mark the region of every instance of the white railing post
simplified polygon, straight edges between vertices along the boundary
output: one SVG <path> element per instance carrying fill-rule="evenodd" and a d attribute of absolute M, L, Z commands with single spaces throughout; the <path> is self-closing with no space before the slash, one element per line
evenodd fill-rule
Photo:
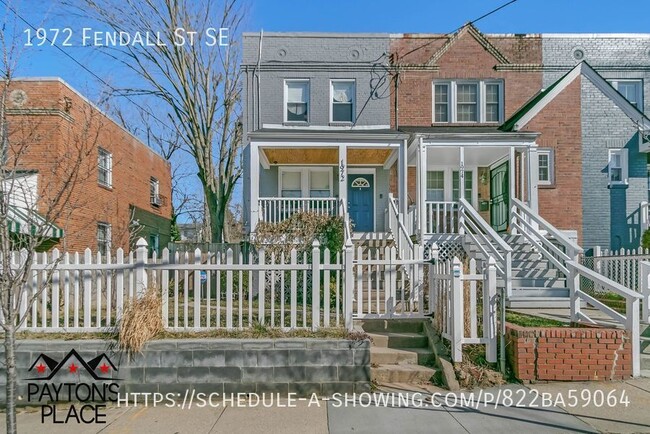
<path fill-rule="evenodd" d="M 640 238 L 642 237 L 644 232 L 650 227 L 649 217 L 648 216 L 648 212 L 650 208 L 647 201 L 642 201 L 639 206 L 640 218 L 639 217 L 640 225 Z"/>
<path fill-rule="evenodd" d="M 580 318 L 580 298 L 577 292 L 580 288 L 580 274 L 569 260 L 565 264 L 569 272 L 569 276 L 567 276 L 567 281 L 570 293 L 570 307 L 571 311 L 570 315 L 572 323 L 577 323 Z M 571 260 L 577 263 L 578 259 L 577 255 L 574 249 L 570 248 L 567 253 Z"/>
<path fill-rule="evenodd" d="M 649 283 L 650 275 L 650 262 L 644 261 L 639 261 L 639 274 L 638 278 L 639 282 L 639 289 L 642 296 L 642 306 L 643 310 L 642 319 L 646 322 L 650 322 L 650 281 Z"/>
<path fill-rule="evenodd" d="M 513 235 L 517 235 L 517 230 L 513 223 L 515 223 L 518 216 L 517 211 L 517 209 L 516 205 L 511 206 L 510 223 L 511 228 L 510 233 Z"/>
<path fill-rule="evenodd" d="M 315 331 L 319 328 L 320 321 L 320 255 L 320 243 L 314 239 L 312 253 L 312 330 Z"/>
<path fill-rule="evenodd" d="M 511 298 L 512 294 L 512 251 L 507 251 L 505 255 L 505 282 L 506 296 Z"/>
<path fill-rule="evenodd" d="M 265 324 L 265 304 L 266 270 L 262 268 L 258 272 L 258 285 L 257 289 L 258 295 L 258 320 L 261 325 Z M 258 251 L 258 265 L 262 266 L 265 265 L 265 251 L 263 247 Z"/>
<path fill-rule="evenodd" d="M 451 296 L 452 314 L 451 335 L 452 339 L 451 346 L 451 354 L 453 362 L 457 363 L 462 362 L 462 346 L 464 334 L 464 315 L 463 302 L 462 268 L 462 264 L 458 258 L 454 256 L 452 268 L 452 287 Z"/>
<path fill-rule="evenodd" d="M 632 347 L 632 376 L 637 378 L 640 374 L 640 329 L 639 306 L 639 298 L 627 298 L 626 303 L 626 328 L 628 332 Z"/>
<path fill-rule="evenodd" d="M 465 208 L 462 202 L 463 201 L 461 201 L 458 206 L 458 234 L 460 235 L 464 235 L 465 233 L 464 225 L 465 221 Z M 452 211 L 453 213 L 453 209 L 452 207 Z"/>
<path fill-rule="evenodd" d="M 136 243 L 136 258 L 135 271 L 136 297 L 139 298 L 143 296 L 147 289 L 148 285 L 147 273 L 145 268 L 147 263 L 147 249 L 148 245 L 145 239 L 141 237 Z"/>
<path fill-rule="evenodd" d="M 347 240 L 347 243 L 345 247 L 345 255 L 344 259 L 345 263 L 344 270 L 344 281 L 345 295 L 344 316 L 346 329 L 351 331 L 353 328 L 353 296 L 354 286 L 353 263 L 354 248 L 351 240 Z"/>
<path fill-rule="evenodd" d="M 490 363 L 496 363 L 497 359 L 497 309 L 496 270 L 496 260 L 491 256 L 488 261 L 488 266 L 486 276 L 486 281 L 483 287 L 483 312 L 484 336 L 487 340 L 486 349 L 486 360 Z"/>

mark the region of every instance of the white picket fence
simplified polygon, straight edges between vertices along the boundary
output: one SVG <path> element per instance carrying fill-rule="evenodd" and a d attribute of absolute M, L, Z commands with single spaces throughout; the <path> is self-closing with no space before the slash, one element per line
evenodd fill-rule
<path fill-rule="evenodd" d="M 160 257 L 147 258 L 147 243 L 141 238 L 135 251 L 126 256 L 119 248 L 114 258 L 93 253 L 88 249 L 82 254 L 62 254 L 57 250 L 37 255 L 22 298 L 20 312 L 25 319 L 21 326 L 24 330 L 37 331 L 79 332 L 107 331 L 116 325 L 126 304 L 151 286 L 161 291 L 163 325 L 170 330 L 244 329 L 259 324 L 285 329 L 333 327 L 352 327 L 352 299 L 345 299 L 344 286 L 352 287 L 351 272 L 345 274 L 344 269 L 352 270 L 353 251 L 331 255 L 328 249 L 322 250 L 316 241 L 309 255 L 292 250 L 288 255 L 266 254 L 262 249 L 255 255 L 234 257 L 232 250 L 215 254 L 209 252 L 177 253 L 171 256 L 166 248 Z M 20 267 L 20 253 L 16 252 L 12 266 Z M 34 295 L 39 295 L 29 308 L 27 300 Z M 46 285 L 49 274 L 52 280 Z"/>
<path fill-rule="evenodd" d="M 84 253 L 62 254 L 57 250 L 36 255 L 21 303 L 22 329 L 32 331 L 75 332 L 109 331 L 116 325 L 128 302 L 152 288 L 160 292 L 162 303 L 161 313 L 164 327 L 169 330 L 245 329 L 259 324 L 284 329 L 341 327 L 352 328 L 353 317 L 423 316 L 430 312 L 424 286 L 423 267 L 423 248 L 415 245 L 415 259 L 399 260 L 396 248 L 355 248 L 349 243 L 342 252 L 331 253 L 328 249 L 323 249 L 315 242 L 310 252 L 269 253 L 261 249 L 254 254 L 233 253 L 232 249 L 216 252 L 170 252 L 165 248 L 161 255 L 148 258 L 146 241 L 140 238 L 134 251 L 127 255 L 119 248 L 113 256 L 105 256 L 87 249 Z M 19 267 L 21 254 L 16 251 L 12 267 Z M 30 305 L 27 300 L 33 297 L 35 301 Z"/>
<path fill-rule="evenodd" d="M 484 344 L 486 348 L 486 361 L 493 363 L 497 361 L 497 269 L 495 261 L 491 256 L 483 273 L 477 273 L 477 266 L 475 258 L 470 260 L 467 274 L 463 269 L 463 263 L 455 256 L 452 260 L 438 261 L 429 265 L 429 289 L 431 293 L 432 308 L 435 313 L 434 323 L 443 338 L 449 341 L 451 348 L 451 357 L 454 362 L 462 362 L 462 346 L 468 344 Z M 482 311 L 479 317 L 479 301 L 481 301 Z M 480 282 L 481 290 L 477 288 Z"/>
<path fill-rule="evenodd" d="M 640 261 L 650 261 L 650 249 L 644 249 L 640 247 L 636 249 L 609 250 L 596 247 L 593 252 L 593 257 L 584 257 L 583 261 L 585 265 L 602 275 L 626 287 L 639 292 L 641 291 L 639 279 L 640 265 Z M 605 289 L 601 287 L 594 287 L 593 290 L 597 292 L 601 292 Z"/>

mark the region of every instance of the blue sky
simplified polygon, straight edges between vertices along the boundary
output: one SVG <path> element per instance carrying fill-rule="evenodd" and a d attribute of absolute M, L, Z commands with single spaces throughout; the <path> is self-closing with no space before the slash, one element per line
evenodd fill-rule
<path fill-rule="evenodd" d="M 249 0 L 250 10 L 243 30 L 337 32 L 447 33 L 507 2 L 507 0 L 404 0 L 400 1 L 388 0 Z M 650 0 L 621 0 L 614 2 L 603 0 L 519 0 L 476 24 L 481 31 L 488 33 L 603 33 L 650 32 L 647 21 L 638 17 L 650 17 Z M 59 76 L 93 100 L 97 99 L 101 86 L 94 77 L 56 50 L 46 45 L 41 47 L 21 47 L 21 54 L 17 76 Z M 92 24 L 63 15 L 47 0 L 14 0 L 10 1 L 27 20 L 36 27 L 57 28 L 70 27 L 76 40 L 80 39 L 81 29 Z M 124 82 L 124 70 L 118 64 L 106 60 L 97 48 L 74 46 L 63 48 L 106 81 L 116 86 Z M 8 23 L 5 32 L 13 30 L 21 46 L 25 43 L 27 25 L 7 14 Z M 200 188 L 196 180 L 191 176 L 186 182 L 192 188 Z M 194 172 L 191 161 L 186 161 L 189 171 Z M 4 15 L 4 6 L 0 5 L 0 17 Z M 241 193 L 239 189 L 235 193 L 237 202 Z M 130 103 L 122 101 L 128 111 Z"/>

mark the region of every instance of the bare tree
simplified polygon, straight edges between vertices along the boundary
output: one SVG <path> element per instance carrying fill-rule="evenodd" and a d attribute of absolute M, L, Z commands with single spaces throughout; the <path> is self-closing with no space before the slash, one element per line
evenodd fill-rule
<path fill-rule="evenodd" d="M 240 117 L 241 72 L 239 66 L 239 48 L 231 36 L 236 35 L 245 12 L 239 0 L 204 1 L 184 0 L 69 0 L 65 3 L 82 16 L 90 18 L 115 31 L 130 35 L 155 35 L 156 45 L 136 44 L 106 47 L 105 53 L 135 73 L 143 85 L 117 90 L 120 95 L 134 96 L 151 95 L 163 104 L 166 111 L 157 110 L 157 119 L 164 118 L 168 126 L 178 132 L 182 144 L 193 157 L 197 166 L 197 175 L 202 185 L 206 212 L 205 219 L 209 221 L 211 242 L 222 242 L 226 233 L 227 212 L 234 188 L 241 174 L 240 154 L 242 131 Z M 221 28 L 227 28 L 230 36 L 228 46 L 218 46 L 217 32 Z"/>
<path fill-rule="evenodd" d="M 78 209 L 83 196 L 80 192 L 84 184 L 96 176 L 96 148 L 97 138 L 102 126 L 102 119 L 94 109 L 77 107 L 73 109 L 64 101 L 62 111 L 72 110 L 71 120 L 55 130 L 32 111 L 29 102 L 25 103 L 26 94 L 17 88 L 13 78 L 18 62 L 18 42 L 11 32 L 1 32 L 0 37 L 1 60 L 0 65 L 0 325 L 4 333 L 6 380 L 6 429 L 8 433 L 16 433 L 16 361 L 15 357 L 16 333 L 25 321 L 33 303 L 50 284 L 52 275 L 58 264 L 56 260 L 36 283 L 32 281 L 36 252 L 55 237 L 53 222 L 65 219 L 71 209 Z M 52 147 L 48 139 L 57 134 L 64 146 Z M 46 163 L 37 165 L 35 155 L 46 156 Z M 17 215 L 23 219 L 21 226 L 16 225 Z M 28 282 L 31 286 L 30 291 L 25 290 Z M 32 182 L 34 176 L 39 178 L 37 183 Z"/>

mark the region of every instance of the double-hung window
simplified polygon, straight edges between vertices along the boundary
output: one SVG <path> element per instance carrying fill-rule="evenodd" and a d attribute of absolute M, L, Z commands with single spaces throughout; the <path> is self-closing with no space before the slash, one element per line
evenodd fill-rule
<path fill-rule="evenodd" d="M 101 254 L 106 255 L 110 255 L 111 243 L 111 228 L 110 224 L 101 222 L 97 224 L 97 242 L 98 250 Z"/>
<path fill-rule="evenodd" d="M 100 148 L 98 150 L 98 182 L 102 185 L 108 187 L 112 187 L 112 154 L 104 149 Z"/>
<path fill-rule="evenodd" d="M 643 111 L 643 81 L 639 79 L 618 79 L 614 80 L 610 80 L 610 82 L 615 89 L 620 93 L 632 104 L 640 110 Z"/>
<path fill-rule="evenodd" d="M 543 185 L 549 185 L 553 184 L 554 180 L 554 168 L 553 153 L 552 149 L 538 149 L 537 153 L 538 157 L 538 184 Z"/>
<path fill-rule="evenodd" d="M 467 170 L 464 172 L 465 184 L 464 199 L 470 203 L 474 202 L 473 201 L 473 175 L 472 171 Z M 459 171 L 453 171 L 452 176 L 452 201 L 458 201 L 460 197 L 459 188 Z"/>
<path fill-rule="evenodd" d="M 285 122 L 301 122 L 305 123 L 309 122 L 309 80 L 285 80 Z"/>
<path fill-rule="evenodd" d="M 331 168 L 323 167 L 302 168 L 282 167 L 279 168 L 280 184 L 280 193 L 281 197 L 290 198 L 306 197 L 319 198 L 325 198 L 332 197 L 333 172 Z"/>
<path fill-rule="evenodd" d="M 319 170 L 313 169 L 309 171 L 309 196 L 315 198 L 331 197 L 331 185 L 332 181 L 331 177 L 332 173 L 329 169 L 325 170 Z"/>
<path fill-rule="evenodd" d="M 444 171 L 441 170 L 437 171 L 427 171 L 427 180 L 426 191 L 427 201 L 441 202 L 444 201 L 445 193 Z"/>
<path fill-rule="evenodd" d="M 302 197 L 302 170 L 283 170 L 280 172 L 281 194 L 282 197 Z"/>
<path fill-rule="evenodd" d="M 156 206 L 160 206 L 161 204 L 161 199 L 159 191 L 159 181 L 155 177 L 151 177 L 150 180 L 150 200 L 152 205 Z"/>
<path fill-rule="evenodd" d="M 336 123 L 336 122 L 351 123 L 355 121 L 355 80 L 331 80 L 331 122 Z"/>
<path fill-rule="evenodd" d="M 500 123 L 503 119 L 503 82 L 496 80 L 436 80 L 433 84 L 433 123 Z"/>
<path fill-rule="evenodd" d="M 608 157 L 609 162 L 608 165 L 608 169 L 609 185 L 623 185 L 627 184 L 628 178 L 627 155 L 627 149 L 610 149 Z"/>

